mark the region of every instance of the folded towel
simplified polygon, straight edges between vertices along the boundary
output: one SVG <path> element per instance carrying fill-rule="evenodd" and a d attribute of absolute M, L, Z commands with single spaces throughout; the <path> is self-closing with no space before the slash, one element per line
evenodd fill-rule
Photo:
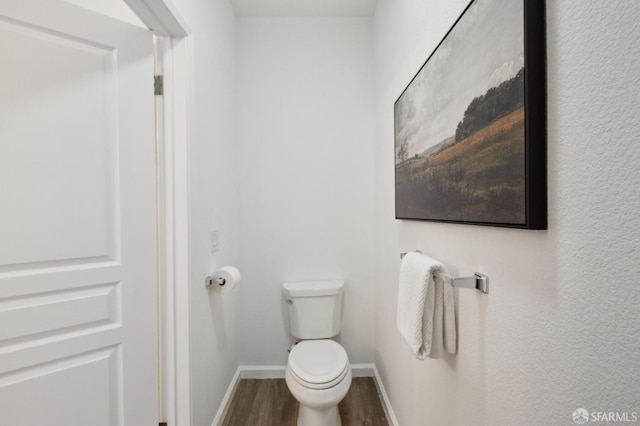
<path fill-rule="evenodd" d="M 400 333 L 416 356 L 421 359 L 434 355 L 432 349 L 443 344 L 448 353 L 456 353 L 456 333 L 455 316 L 452 287 L 445 283 L 444 275 L 449 274 L 446 268 L 442 263 L 416 252 L 410 252 L 405 255 L 401 263 L 398 296 L 397 325 Z"/>

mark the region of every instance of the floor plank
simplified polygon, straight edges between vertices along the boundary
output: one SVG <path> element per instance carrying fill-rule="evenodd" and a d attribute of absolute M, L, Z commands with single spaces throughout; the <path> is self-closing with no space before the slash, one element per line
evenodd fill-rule
<path fill-rule="evenodd" d="M 221 426 L 296 426 L 298 403 L 289 392 L 284 379 L 241 379 L 237 387 Z M 388 426 L 388 422 L 385 416 L 375 384 L 372 378 L 354 378 L 348 394 L 339 406 L 343 426 Z"/>
<path fill-rule="evenodd" d="M 220 426 L 296 426 L 297 402 L 290 393 L 283 379 L 241 379 L 233 397 L 225 418 Z"/>
<path fill-rule="evenodd" d="M 378 394 L 376 386 L 373 378 L 367 377 L 361 378 L 354 378 L 351 386 L 344 400 L 339 403 L 339 410 L 341 415 L 343 426 L 388 426 L 388 422 Z"/>

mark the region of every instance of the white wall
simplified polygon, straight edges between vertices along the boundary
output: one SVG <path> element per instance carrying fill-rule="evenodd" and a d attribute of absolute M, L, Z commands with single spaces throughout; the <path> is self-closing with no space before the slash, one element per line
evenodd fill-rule
<path fill-rule="evenodd" d="M 393 117 L 394 101 L 467 4 L 467 0 L 404 1 L 380 0 L 374 20 L 375 94 L 375 194 L 376 362 L 400 425 L 502 425 L 569 424 L 573 410 L 581 406 L 590 411 L 640 411 L 637 398 L 640 393 L 640 287 L 636 284 L 640 273 L 640 200 L 639 135 L 640 56 L 638 52 L 640 3 L 632 0 L 610 3 L 593 0 L 547 2 L 548 63 L 549 231 L 528 231 L 394 220 Z M 458 291 L 459 331 L 459 355 L 447 359 L 419 361 L 413 358 L 395 328 L 398 252 L 416 248 L 447 263 L 457 273 L 485 272 L 490 278 L 491 291 L 488 296 L 469 290 Z"/>
<path fill-rule="evenodd" d="M 352 363 L 373 362 L 373 314 L 372 209 L 373 203 L 372 72 L 371 23 L 369 18 L 274 18 L 240 17 L 238 23 L 237 113 L 236 118 L 239 149 L 241 256 L 243 281 L 237 289 L 242 302 L 239 308 L 238 330 L 240 363 L 246 365 L 285 365 L 290 342 L 283 314 L 281 288 L 283 281 L 343 278 L 347 284 L 346 290 L 342 340 Z"/>
<path fill-rule="evenodd" d="M 224 298 L 216 291 L 205 288 L 205 278 L 217 267 L 238 263 L 238 207 L 235 166 L 236 160 L 233 119 L 235 51 L 235 15 L 227 0 L 172 0 L 193 31 L 189 44 L 191 60 L 189 117 L 190 169 L 190 234 L 191 372 L 192 424 L 196 426 L 210 426 L 237 367 L 237 340 L 235 322 L 238 297 L 233 293 Z M 220 234 L 220 251 L 211 255 L 209 249 L 209 233 L 210 229 L 218 229 Z"/>

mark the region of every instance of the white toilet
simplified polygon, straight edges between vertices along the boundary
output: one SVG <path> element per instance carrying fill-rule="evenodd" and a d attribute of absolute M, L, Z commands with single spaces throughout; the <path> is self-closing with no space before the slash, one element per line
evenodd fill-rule
<path fill-rule="evenodd" d="M 343 347 L 331 338 L 337 335 L 341 330 L 342 304 L 344 285 L 343 281 L 286 282 L 283 286 L 284 298 L 289 307 L 290 329 L 293 336 L 302 340 L 293 347 L 289 355 L 285 377 L 288 388 L 299 403 L 298 417 L 297 422 L 298 426 L 340 426 L 341 422 L 337 404 L 346 396 L 352 381 L 352 375 L 347 354 Z"/>

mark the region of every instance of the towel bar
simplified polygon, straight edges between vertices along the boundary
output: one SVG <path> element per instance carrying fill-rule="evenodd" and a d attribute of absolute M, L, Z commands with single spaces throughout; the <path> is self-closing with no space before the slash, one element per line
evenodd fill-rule
<path fill-rule="evenodd" d="M 489 289 L 489 279 L 486 275 L 476 272 L 473 277 L 452 277 L 448 275 L 443 276 L 446 282 L 455 288 L 469 288 L 476 289 L 488 295 Z M 400 257 L 401 259 L 408 253 L 401 253 Z M 421 253 L 418 249 L 417 252 Z"/>
<path fill-rule="evenodd" d="M 474 288 L 488 295 L 489 289 L 489 283 L 488 276 L 477 272 L 471 277 L 451 277 L 447 275 L 444 276 L 445 280 L 454 288 Z"/>

